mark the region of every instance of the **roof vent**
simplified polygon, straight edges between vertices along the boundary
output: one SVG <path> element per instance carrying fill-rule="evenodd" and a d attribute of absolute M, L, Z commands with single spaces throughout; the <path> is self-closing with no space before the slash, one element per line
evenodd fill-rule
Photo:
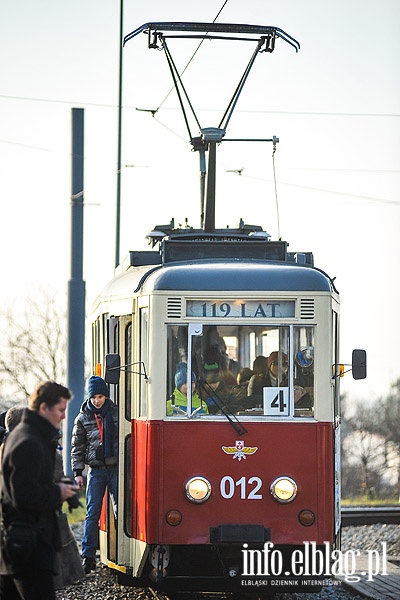
<path fill-rule="evenodd" d="M 315 302 L 314 298 L 301 298 L 300 301 L 300 318 L 303 319 L 314 319 L 314 314 Z"/>
<path fill-rule="evenodd" d="M 168 298 L 167 309 L 167 318 L 181 318 L 182 314 L 182 299 L 180 298 Z"/>

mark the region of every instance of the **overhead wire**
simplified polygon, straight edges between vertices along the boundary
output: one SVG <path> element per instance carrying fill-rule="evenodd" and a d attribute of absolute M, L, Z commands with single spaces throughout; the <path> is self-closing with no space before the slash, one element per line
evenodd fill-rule
<path fill-rule="evenodd" d="M 5 144 L 7 144 L 15 146 L 32 150 L 37 150 L 45 152 L 48 152 L 56 154 L 70 154 L 70 152 L 65 152 L 61 150 L 58 150 L 47 148 L 42 147 L 30 144 L 22 143 L 9 140 L 6 140 L 0 139 L 0 143 Z"/>
<path fill-rule="evenodd" d="M 277 185 L 275 167 L 276 142 L 274 140 L 273 147 L 272 158 L 273 178 L 274 182 L 275 198 L 277 217 L 277 223 L 278 239 L 281 240 L 280 227 L 280 222 L 279 207 L 277 189 Z"/>
<path fill-rule="evenodd" d="M 400 206 L 400 201 L 373 197 L 360 194 L 355 194 L 347 192 L 342 192 L 340 191 L 314 187 L 280 181 L 280 185 L 283 185 L 311 191 L 342 196 L 347 197 L 357 198 L 369 201 L 386 204 Z M 243 174 L 244 169 L 240 169 L 240 176 L 257 181 L 268 182 L 274 182 L 274 180 L 258 177 Z M 239 174 L 237 170 L 230 170 L 227 172 L 233 172 Z"/>
<path fill-rule="evenodd" d="M 236 112 L 262 114 L 281 114 L 292 115 L 356 117 L 366 117 L 373 118 L 377 117 L 390 118 L 398 118 L 400 114 L 394 113 L 367 113 L 307 111 L 284 111 L 262 110 L 250 110 L 240 109 Z M 279 182 L 284 185 L 291 186 L 314 191 L 366 199 L 372 201 L 398 205 L 400 202 L 383 199 L 316 188 L 294 184 Z M 8 95 L 0 95 L 0 99 L 7 99 L 26 100 L 40 102 L 47 102 L 65 104 L 77 104 L 71 101 L 57 99 L 39 98 Z M 275 167 L 275 160 L 276 144 L 274 144 L 272 156 L 273 181 L 274 185 L 278 227 L 278 237 L 280 237 L 279 212 L 279 208 Z M 58 151 L 6 140 L 0 140 L 0 143 L 11 144 L 27 148 L 51 152 L 60 152 Z M 398 173 L 398 170 L 375 170 L 367 169 L 363 170 L 343 169 L 314 169 L 317 170 L 329 170 L 341 172 L 348 171 Z M 182 76 L 191 64 L 203 43 L 205 38 L 203 38 L 200 42 L 180 74 Z M 173 85 L 156 109 L 150 111 L 154 118 L 159 110 L 164 104 L 172 92 L 176 88 Z M 157 123 L 182 140 L 186 142 L 186 139 L 164 123 L 158 118 L 156 118 Z M 117 108 L 114 104 L 86 102 L 82 103 L 78 104 L 106 108 Z M 215 23 L 218 18 L 229 1 L 225 0 L 212 22 Z M 246 177 L 263 181 L 270 181 L 268 179 L 246 176 Z M 130 106 L 125 106 L 126 109 L 132 109 L 141 110 L 136 107 Z M 166 107 L 165 110 L 179 110 L 175 107 Z M 215 109 L 205 107 L 204 111 L 214 111 Z"/>
<path fill-rule="evenodd" d="M 204 37 L 200 42 L 190 58 L 180 74 L 180 78 L 183 75 L 193 60 L 195 56 L 199 50 L 204 41 Z M 154 111 L 157 112 L 161 108 L 175 88 L 175 86 L 172 86 L 168 93 L 166 95 L 160 103 L 156 110 Z M 217 19 L 220 15 L 222 11 L 225 7 L 229 0 L 225 0 L 225 1 L 215 17 L 211 23 L 215 23 Z"/>
<path fill-rule="evenodd" d="M 302 116 L 318 116 L 349 117 L 372 118 L 400 118 L 400 113 L 371 113 L 349 112 L 335 112 L 313 111 L 293 111 L 271 110 L 243 109 L 236 109 L 236 112 L 247 114 L 276 114 Z M 117 104 L 100 103 L 84 101 L 65 100 L 61 99 L 34 97 L 27 96 L 5 95 L 0 94 L 0 99 L 9 100 L 18 100 L 25 101 L 72 105 L 77 105 L 85 107 L 90 106 L 102 108 L 118 108 Z M 124 105 L 123 108 L 129 110 L 143 111 L 143 109 L 130 105 Z M 203 112 L 215 112 L 218 108 L 199 108 Z M 177 111 L 181 108 L 175 107 L 164 107 L 164 110 L 173 111 Z M 156 112 L 157 109 L 144 112 Z"/>
<path fill-rule="evenodd" d="M 348 197 L 358 198 L 363 200 L 392 205 L 400 205 L 400 201 L 386 199 L 367 196 L 360 194 L 355 194 L 315 187 L 279 181 L 280 185 L 288 186 L 311 191 Z M 70 152 L 52 149 L 0 139 L 0 143 L 13 145 L 25 148 L 31 150 L 36 150 L 58 154 L 68 155 Z M 399 170 L 395 170 L 347 169 L 332 169 L 328 168 L 324 169 L 303 168 L 300 170 L 322 170 L 338 172 L 351 172 L 374 173 L 399 173 Z M 273 180 L 244 174 L 244 168 L 227 170 L 227 172 L 234 172 L 243 177 L 258 181 L 273 183 L 277 189 L 275 174 Z M 156 118 L 157 123 L 161 126 L 165 128 L 182 141 L 187 142 L 186 138 L 180 135 Z M 278 202 L 276 191 L 276 203 Z M 283 166 L 282 170 L 288 169 Z M 132 165 L 125 165 L 126 168 Z M 292 169 L 297 171 L 297 168 Z"/>

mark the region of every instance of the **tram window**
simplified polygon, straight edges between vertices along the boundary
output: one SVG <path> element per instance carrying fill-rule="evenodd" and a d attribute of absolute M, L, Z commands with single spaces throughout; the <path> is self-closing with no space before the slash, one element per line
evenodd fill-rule
<path fill-rule="evenodd" d="M 106 331 L 106 344 L 105 348 L 107 353 L 120 354 L 120 317 L 110 317 L 105 321 Z M 113 385 L 110 388 L 110 397 L 118 406 L 119 402 L 119 386 Z"/>
<path fill-rule="evenodd" d="M 313 416 L 314 396 L 313 354 L 314 334 L 313 327 L 245 325 L 207 325 L 202 325 L 201 334 L 194 334 L 189 341 L 187 325 L 169 325 L 167 340 L 167 416 L 176 415 L 183 417 L 187 414 L 187 399 L 181 397 L 181 404 L 176 403 L 175 385 L 180 377 L 175 377 L 179 363 L 191 363 L 194 381 L 192 411 L 196 416 L 203 417 L 223 414 L 226 408 L 233 413 L 247 416 L 288 417 L 304 417 Z M 191 356 L 188 362 L 189 345 L 191 349 Z"/>
<path fill-rule="evenodd" d="M 93 322 L 92 329 L 92 347 L 93 365 L 100 363 L 100 320 L 98 317 L 94 323 Z"/>
<path fill-rule="evenodd" d="M 339 369 L 339 329 L 338 316 L 336 312 L 333 312 L 332 317 L 332 349 L 333 365 L 335 365 L 335 371 L 334 373 L 336 376 L 332 378 L 332 387 L 334 408 L 335 416 L 340 415 L 340 408 L 339 379 L 337 370 Z"/>
<path fill-rule="evenodd" d="M 299 327 L 295 326 L 293 335 L 294 361 L 294 402 L 295 416 L 313 416 L 314 412 L 314 327 Z"/>
<path fill-rule="evenodd" d="M 132 417 L 132 376 L 129 369 L 125 371 L 125 417 L 129 422 Z M 133 361 L 132 354 L 132 323 L 130 322 L 126 325 L 125 332 L 125 338 L 124 343 L 125 353 L 124 364 L 131 365 Z"/>
<path fill-rule="evenodd" d="M 140 308 L 140 359 L 146 366 L 148 363 L 148 308 Z M 148 387 L 144 378 L 145 377 L 140 377 L 140 399 L 139 416 L 147 416 L 147 399 Z"/>

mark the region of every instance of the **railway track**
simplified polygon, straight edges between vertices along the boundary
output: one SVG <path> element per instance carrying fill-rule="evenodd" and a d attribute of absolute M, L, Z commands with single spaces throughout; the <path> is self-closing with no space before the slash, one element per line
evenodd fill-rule
<path fill-rule="evenodd" d="M 355 525 L 365 525 L 381 523 L 392 524 L 400 524 L 400 506 L 382 506 L 380 507 L 342 507 L 341 511 L 342 523 L 343 527 Z"/>
<path fill-rule="evenodd" d="M 362 553 L 366 553 L 366 537 L 359 537 L 362 530 L 368 529 L 367 539 L 369 548 L 379 547 L 380 543 L 383 539 L 389 540 L 388 531 L 389 529 L 396 540 L 400 539 L 396 532 L 400 530 L 400 508 L 395 506 L 377 508 L 369 507 L 344 507 L 342 513 L 344 525 L 346 529 L 344 551 L 351 549 L 360 549 Z M 57 600 L 173 600 L 168 595 L 159 593 L 148 588 L 141 589 L 124 587 L 117 584 L 117 577 L 115 572 L 97 564 L 97 568 L 83 580 L 74 585 L 57 592 Z M 332 585 L 323 588 L 319 594 L 301 594 L 301 600 L 348 600 L 364 598 L 400 598 L 400 576 L 392 564 L 388 564 L 388 576 L 378 576 L 377 581 L 362 581 L 358 584 L 353 584 L 343 581 L 332 581 Z M 220 600 L 233 599 L 227 594 L 202 594 L 192 594 L 189 600 Z M 298 594 L 282 593 L 275 596 L 275 600 L 291 600 L 300 598 Z M 388 563 L 391 562 L 392 555 L 400 555 L 398 543 L 394 551 L 388 540 Z M 78 543 L 82 534 L 81 527 L 74 528 Z M 391 593 L 398 594 L 394 596 L 384 595 L 389 584 L 392 588 Z M 374 525 L 378 526 L 369 528 L 357 527 L 357 525 Z M 389 523 L 388 528 L 383 525 Z M 356 526 L 350 527 L 351 523 Z M 375 545 L 371 545 L 375 540 Z"/>

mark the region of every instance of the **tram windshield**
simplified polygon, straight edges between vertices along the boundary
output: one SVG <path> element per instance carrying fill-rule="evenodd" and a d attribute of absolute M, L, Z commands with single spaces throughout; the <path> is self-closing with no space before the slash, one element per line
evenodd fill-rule
<path fill-rule="evenodd" d="M 197 416 L 206 417 L 223 414 L 228 410 L 231 414 L 247 416 L 264 416 L 272 418 L 287 417 L 314 417 L 314 330 L 312 326 L 204 325 L 194 323 L 187 325 L 168 325 L 168 355 L 167 374 L 168 396 L 166 407 L 167 416 Z"/>

